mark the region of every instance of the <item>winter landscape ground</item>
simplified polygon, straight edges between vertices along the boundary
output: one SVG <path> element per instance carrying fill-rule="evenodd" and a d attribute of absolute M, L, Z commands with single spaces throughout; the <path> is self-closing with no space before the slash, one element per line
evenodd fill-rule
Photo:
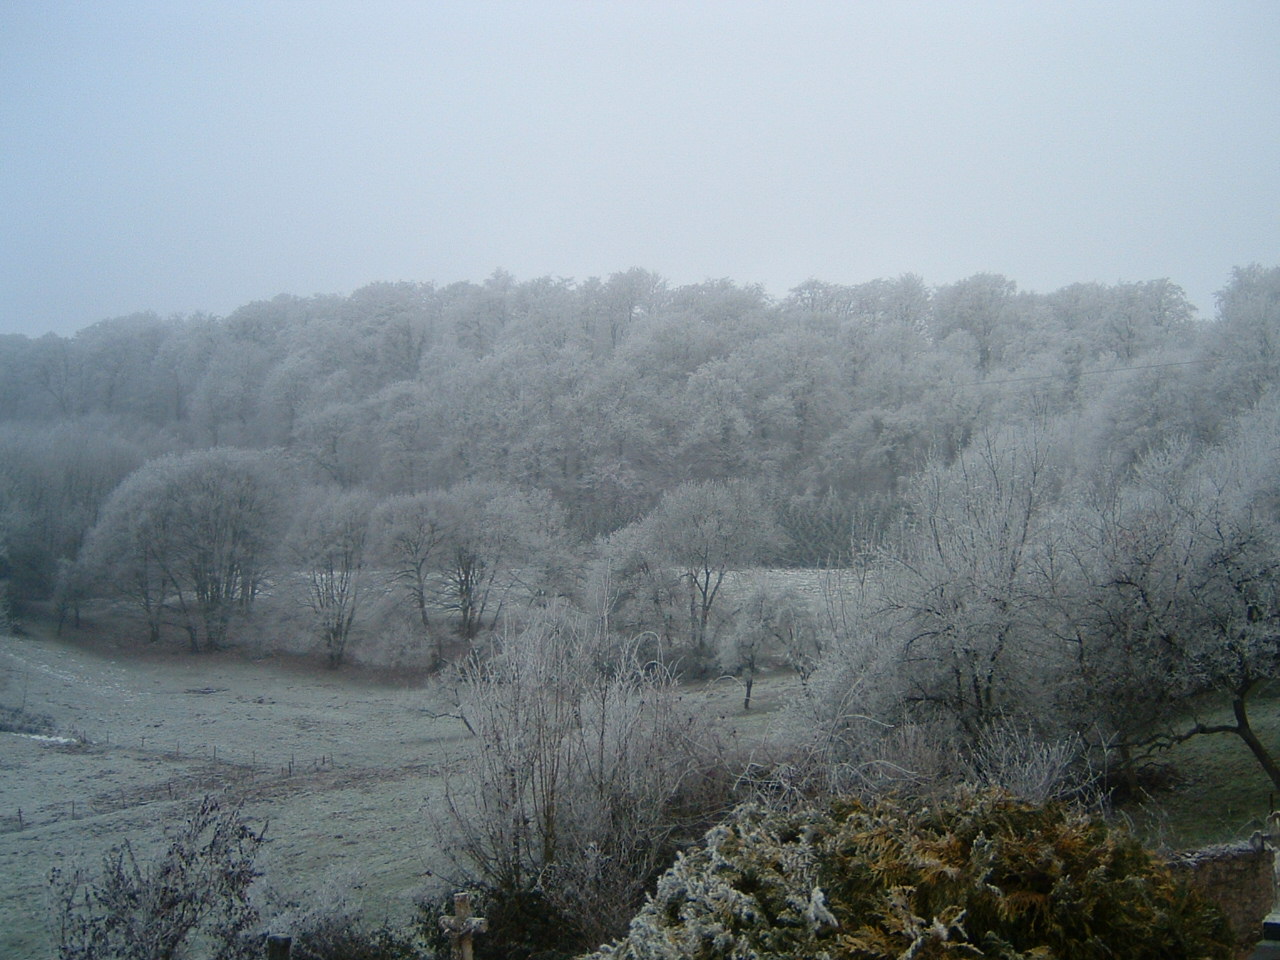
<path fill-rule="evenodd" d="M 0 733 L 0 957 L 50 957 L 46 883 L 50 868 L 78 860 L 96 870 L 104 850 L 127 839 L 143 850 L 206 793 L 226 790 L 245 799 L 249 819 L 269 822 L 264 882 L 287 897 L 324 898 L 324 886 L 352 887 L 366 919 L 407 921 L 419 896 L 441 885 L 451 866 L 431 825 L 432 802 L 440 798 L 450 775 L 464 777 L 472 740 L 442 684 L 413 676 L 325 670 L 313 661 L 276 657 L 254 660 L 236 652 L 195 656 L 174 650 L 112 656 L 51 638 L 0 638 L 0 704 L 50 718 L 48 737 Z M 737 686 L 723 682 L 692 693 L 738 724 L 766 725 L 790 679 L 764 680 L 750 717 L 743 717 Z"/>

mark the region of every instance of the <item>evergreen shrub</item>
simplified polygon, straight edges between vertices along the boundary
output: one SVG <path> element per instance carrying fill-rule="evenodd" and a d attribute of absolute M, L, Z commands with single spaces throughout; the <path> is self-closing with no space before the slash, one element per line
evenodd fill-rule
<path fill-rule="evenodd" d="M 1218 910 L 1192 892 L 1130 835 L 1065 804 L 1032 805 L 998 792 L 962 794 L 928 804 L 838 802 L 824 809 L 782 813 L 746 806 L 708 833 L 702 846 L 680 857 L 659 882 L 655 894 L 633 921 L 627 936 L 591 955 L 589 960 L 803 960 L 916 960 L 969 957 L 1015 960 L 1221 960 L 1231 957 L 1230 935 Z"/>

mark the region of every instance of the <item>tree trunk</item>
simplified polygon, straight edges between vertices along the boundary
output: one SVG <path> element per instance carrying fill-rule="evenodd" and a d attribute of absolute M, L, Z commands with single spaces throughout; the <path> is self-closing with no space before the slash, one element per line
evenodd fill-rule
<path fill-rule="evenodd" d="M 1280 765 L 1253 730 L 1247 714 L 1247 697 L 1259 684 L 1258 679 L 1247 679 L 1240 682 L 1232 692 L 1232 707 L 1235 720 L 1234 724 L 1207 725 L 1199 723 L 1185 733 L 1169 738 L 1163 738 L 1165 746 L 1183 742 L 1195 736 L 1218 734 L 1235 734 L 1245 743 L 1276 789 L 1280 792 Z"/>
<path fill-rule="evenodd" d="M 1262 768 L 1267 774 L 1276 790 L 1280 792 L 1280 768 L 1275 759 L 1258 738 L 1249 721 L 1246 708 L 1246 696 L 1255 684 L 1250 682 L 1237 689 L 1233 701 L 1233 711 L 1237 722 L 1236 732 L 1249 748 Z"/>
<path fill-rule="evenodd" d="M 1131 745 L 1125 740 L 1121 739 L 1117 746 L 1121 762 L 1119 772 L 1119 776 L 1129 796 L 1135 798 L 1138 794 L 1139 784 Z"/>

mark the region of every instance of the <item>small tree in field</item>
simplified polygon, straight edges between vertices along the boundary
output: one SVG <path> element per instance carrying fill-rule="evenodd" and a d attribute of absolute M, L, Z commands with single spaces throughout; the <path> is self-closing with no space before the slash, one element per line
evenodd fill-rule
<path fill-rule="evenodd" d="M 714 617 L 727 572 L 766 561 L 780 549 L 784 536 L 767 504 L 756 488 L 744 482 L 688 482 L 665 494 L 653 512 L 641 522 L 642 538 L 655 561 L 650 570 L 670 569 L 679 582 L 679 593 L 674 599 L 684 607 L 688 641 L 695 663 L 700 666 L 709 662 L 716 624 Z"/>
<path fill-rule="evenodd" d="M 810 604 L 790 590 L 773 587 L 757 579 L 747 587 L 729 626 L 720 640 L 718 652 L 719 665 L 728 672 L 742 677 L 744 691 L 743 708 L 750 709 L 755 677 L 769 657 L 783 659 L 803 677 L 812 671 L 822 648 L 817 620 Z"/>
<path fill-rule="evenodd" d="M 218 960 L 241 960 L 255 950 L 248 935 L 258 915 L 249 898 L 249 889 L 258 874 L 253 863 L 265 837 L 265 829 L 255 832 L 245 821 L 238 806 L 225 810 L 217 800 L 207 796 L 189 819 L 169 836 L 166 850 L 158 860 L 140 864 L 128 840 L 105 854 L 101 875 L 94 880 L 78 868 L 66 873 L 55 867 L 50 876 L 54 913 L 53 919 L 59 960 L 171 960 L 183 956 L 196 936 L 211 942 Z"/>

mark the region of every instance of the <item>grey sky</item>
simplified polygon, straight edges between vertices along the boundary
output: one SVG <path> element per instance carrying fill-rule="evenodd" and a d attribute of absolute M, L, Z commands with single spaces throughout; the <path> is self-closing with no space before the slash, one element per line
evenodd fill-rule
<path fill-rule="evenodd" d="M 1280 262 L 1280 3 L 1258 2 L 735 2 L 507 2 L 189 2 L 0 0 L 0 332 L 70 332 L 103 318 L 142 310 L 220 313 L 276 293 L 344 293 L 373 280 L 480 280 L 501 266 L 522 280 L 547 274 L 583 279 L 641 265 L 681 284 L 718 276 L 763 284 L 776 297 L 810 276 L 845 284 L 916 271 L 932 285 L 991 270 L 1041 292 L 1078 280 L 1174 279 L 1207 314 L 1232 265 Z"/>

